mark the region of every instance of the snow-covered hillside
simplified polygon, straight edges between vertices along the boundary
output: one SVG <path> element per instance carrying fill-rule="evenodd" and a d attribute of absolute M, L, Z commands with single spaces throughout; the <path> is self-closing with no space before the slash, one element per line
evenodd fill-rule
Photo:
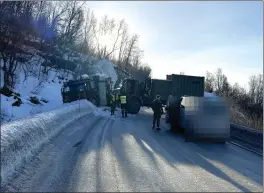
<path fill-rule="evenodd" d="M 9 98 L 8 96 L 1 94 L 1 124 L 18 119 L 44 112 L 50 111 L 64 106 L 62 99 L 61 92 L 61 88 L 64 82 L 68 81 L 73 79 L 74 73 L 70 71 L 65 72 L 62 70 L 50 70 L 47 75 L 38 77 L 37 73 L 32 73 L 27 77 L 25 77 L 25 72 L 21 69 L 18 71 L 16 84 L 14 89 L 11 90 L 15 92 Z M 114 68 L 114 64 L 106 60 L 94 60 L 95 62 L 92 66 L 89 75 L 98 75 L 106 77 L 111 77 L 114 84 L 117 80 L 117 74 Z M 3 86 L 3 72 L 1 69 L 1 89 Z M 35 72 L 41 66 L 35 65 Z"/>
<path fill-rule="evenodd" d="M 32 75 L 26 78 L 25 80 L 25 76 L 23 72 L 19 72 L 19 80 L 15 86 L 13 90 L 15 94 L 9 97 L 1 94 L 1 115 L 2 123 L 8 121 L 12 121 L 17 119 L 26 117 L 30 115 L 34 115 L 43 112 L 49 111 L 58 108 L 62 107 L 63 103 L 61 93 L 61 89 L 63 82 L 70 80 L 73 78 L 72 74 L 68 74 L 58 71 L 53 70 L 48 73 L 46 78 L 43 77 L 39 79 Z M 12 106 L 15 102 L 21 100 L 22 104 L 18 106 Z M 64 77 L 63 79 L 60 77 Z"/>

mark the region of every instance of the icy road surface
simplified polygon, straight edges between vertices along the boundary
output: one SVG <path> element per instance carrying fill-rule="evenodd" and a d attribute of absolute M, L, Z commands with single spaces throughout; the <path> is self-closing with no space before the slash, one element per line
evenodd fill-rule
<path fill-rule="evenodd" d="M 46 192 L 57 191 L 57 192 L 68 191 L 80 192 L 111 191 L 147 191 L 151 192 L 160 191 L 212 191 L 231 192 L 229 191 L 261 192 L 263 178 L 262 157 L 256 155 L 252 153 L 230 144 L 194 143 L 185 143 L 182 135 L 173 135 L 168 132 L 164 123 L 162 131 L 151 131 L 151 112 L 147 109 L 143 109 L 138 116 L 131 116 L 125 119 L 119 117 L 111 118 L 108 116 L 93 116 L 89 115 L 78 120 L 63 131 L 53 142 L 46 146 L 28 163 L 14 180 L 10 181 L 8 185 L 2 187 L 4 191 L 26 191 L 31 192 L 42 191 Z"/>

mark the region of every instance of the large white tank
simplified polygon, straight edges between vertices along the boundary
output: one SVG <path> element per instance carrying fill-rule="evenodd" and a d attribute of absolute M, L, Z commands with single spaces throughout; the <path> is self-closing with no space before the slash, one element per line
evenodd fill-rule
<path fill-rule="evenodd" d="M 228 107 L 226 103 L 223 98 L 217 97 L 183 97 L 181 104 L 182 104 L 180 125 L 184 128 L 185 132 L 187 138 L 200 138 L 213 139 L 219 141 L 225 141 L 229 138 L 230 134 L 230 119 Z"/>

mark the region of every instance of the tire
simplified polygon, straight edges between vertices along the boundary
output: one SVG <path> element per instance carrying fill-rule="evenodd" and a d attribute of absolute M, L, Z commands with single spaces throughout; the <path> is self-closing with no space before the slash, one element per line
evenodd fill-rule
<path fill-rule="evenodd" d="M 128 105 L 127 103 L 128 107 L 127 107 L 128 109 L 128 113 L 132 114 L 136 114 L 140 111 L 141 105 L 141 104 L 140 100 L 135 97 L 132 97 L 132 98 L 128 100 Z"/>
<path fill-rule="evenodd" d="M 96 106 L 99 106 L 98 101 L 96 98 L 93 98 L 89 101 Z"/>

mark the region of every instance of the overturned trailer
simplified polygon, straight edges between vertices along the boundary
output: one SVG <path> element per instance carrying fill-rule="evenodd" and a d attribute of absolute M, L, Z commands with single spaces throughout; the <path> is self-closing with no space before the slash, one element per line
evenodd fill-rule
<path fill-rule="evenodd" d="M 225 142 L 229 139 L 230 135 L 230 119 L 228 106 L 224 99 L 219 97 L 195 97 L 192 96 L 188 97 L 182 97 L 181 103 L 180 120 L 180 127 L 184 129 L 184 133 L 186 141 L 190 140 L 203 139 L 211 140 L 219 142 Z"/>
<path fill-rule="evenodd" d="M 108 97 L 112 89 L 112 83 L 111 78 L 109 78 L 95 75 L 90 77 L 88 76 L 83 76 L 78 80 L 71 80 L 63 84 L 61 91 L 63 102 L 64 103 L 75 101 L 82 99 L 86 99 L 93 103 L 94 105 L 99 106 L 104 106 L 109 104 L 109 97 Z"/>

